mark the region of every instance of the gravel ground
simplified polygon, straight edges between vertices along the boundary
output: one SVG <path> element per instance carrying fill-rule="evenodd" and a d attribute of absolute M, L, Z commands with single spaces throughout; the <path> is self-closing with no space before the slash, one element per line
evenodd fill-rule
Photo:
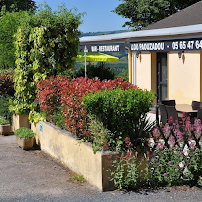
<path fill-rule="evenodd" d="M 39 150 L 25 151 L 18 147 L 15 141 L 15 136 L 11 135 L 9 136 L 0 136 L 0 202 L 16 202 L 14 201 L 27 202 L 53 202 L 98 202 L 102 201 L 109 202 L 168 202 L 172 201 L 177 202 L 202 202 L 202 190 L 196 187 L 190 188 L 186 186 L 157 190 L 144 190 L 137 192 L 127 192 L 115 190 L 116 191 L 101 192 L 95 187 L 84 181 L 80 186 L 77 182 L 71 180 L 72 172 L 66 167 L 65 167 L 51 157 Z"/>

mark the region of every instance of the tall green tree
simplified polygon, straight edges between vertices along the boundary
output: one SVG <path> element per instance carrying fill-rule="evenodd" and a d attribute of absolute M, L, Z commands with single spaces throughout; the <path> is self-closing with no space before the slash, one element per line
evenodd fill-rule
<path fill-rule="evenodd" d="M 35 119 L 34 106 L 33 102 L 36 97 L 36 84 L 39 80 L 48 78 L 53 75 L 55 76 L 60 75 L 66 72 L 66 76 L 71 77 L 74 72 L 74 68 L 78 51 L 80 31 L 79 32 L 78 27 L 82 22 L 81 18 L 83 17 L 84 13 L 77 13 L 77 9 L 67 9 L 64 4 L 62 6 L 58 6 L 58 10 L 54 11 L 47 5 L 43 4 L 33 16 L 26 17 L 19 27 L 15 35 L 15 47 L 16 65 L 14 79 L 15 98 L 10 106 L 10 110 L 16 113 L 26 114 L 30 114 L 30 119 Z"/>
<path fill-rule="evenodd" d="M 15 67 L 15 51 L 14 42 L 15 40 L 13 36 L 17 31 L 19 25 L 20 27 L 21 22 L 27 15 L 31 15 L 31 12 L 24 11 L 16 12 L 6 12 L 4 6 L 4 9 L 2 9 L 0 20 L 0 69 L 10 69 L 8 68 L 14 69 Z"/>
<path fill-rule="evenodd" d="M 0 0 L 0 11 L 4 6 L 6 7 L 6 11 L 10 11 L 8 12 L 15 11 L 26 11 L 32 9 L 30 10 L 35 11 L 37 9 L 36 2 L 32 0 Z"/>
<path fill-rule="evenodd" d="M 152 23 L 156 22 L 169 16 L 175 13 L 180 10 L 185 8 L 197 2 L 199 2 L 199 0 L 118 0 L 123 2 L 122 3 L 112 11 L 125 18 L 129 18 L 129 21 L 126 21 L 123 27 L 128 26 L 134 30 L 139 30 L 147 26 Z"/>

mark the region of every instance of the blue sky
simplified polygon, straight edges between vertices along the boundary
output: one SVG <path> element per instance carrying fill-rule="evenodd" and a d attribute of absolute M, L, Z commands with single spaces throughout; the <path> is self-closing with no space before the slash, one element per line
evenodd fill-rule
<path fill-rule="evenodd" d="M 120 16 L 115 13 L 110 12 L 122 2 L 118 0 L 46 0 L 46 2 L 52 9 L 53 10 L 57 10 L 57 6 L 61 6 L 63 2 L 68 9 L 70 9 L 75 6 L 78 10 L 78 13 L 81 13 L 86 12 L 87 14 L 82 18 L 83 22 L 83 23 L 79 28 L 79 30 L 85 33 L 88 32 L 109 31 L 121 30 L 125 30 L 129 28 L 127 27 L 123 28 L 122 26 L 126 20 Z M 44 3 L 44 0 L 33 0 L 35 1 L 37 5 L 41 3 Z"/>

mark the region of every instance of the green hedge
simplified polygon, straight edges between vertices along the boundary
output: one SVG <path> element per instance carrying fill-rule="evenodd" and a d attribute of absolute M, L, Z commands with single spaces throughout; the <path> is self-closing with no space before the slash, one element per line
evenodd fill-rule
<path fill-rule="evenodd" d="M 0 110 L 0 117 L 2 117 L 6 119 L 7 121 L 8 119 L 11 124 L 12 122 L 12 117 L 13 113 L 11 111 L 10 113 L 9 106 L 9 100 L 12 100 L 13 98 L 14 97 L 3 95 L 5 96 L 1 95 L 0 96 L 0 107 L 1 105 Z"/>
<path fill-rule="evenodd" d="M 115 89 L 113 90 L 100 91 L 96 93 L 90 93 L 83 97 L 83 103 L 84 107 L 91 116 L 95 116 L 100 122 L 102 122 L 104 127 L 112 133 L 114 134 L 114 139 L 120 140 L 121 136 L 123 142 L 128 136 L 134 145 L 137 138 L 141 138 L 141 134 L 144 129 L 148 123 L 145 117 L 155 97 L 156 96 L 154 92 L 145 90 L 135 89 L 122 90 L 120 89 Z M 141 124 L 142 128 L 140 126 Z"/>

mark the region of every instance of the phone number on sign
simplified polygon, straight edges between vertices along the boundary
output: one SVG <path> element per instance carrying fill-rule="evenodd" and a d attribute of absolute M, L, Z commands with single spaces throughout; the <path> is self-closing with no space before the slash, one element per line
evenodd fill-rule
<path fill-rule="evenodd" d="M 191 49 L 189 50 L 196 49 L 202 49 L 202 40 L 198 40 L 194 41 L 180 41 L 172 42 L 172 49 L 175 50 L 182 49 L 180 50 Z"/>

